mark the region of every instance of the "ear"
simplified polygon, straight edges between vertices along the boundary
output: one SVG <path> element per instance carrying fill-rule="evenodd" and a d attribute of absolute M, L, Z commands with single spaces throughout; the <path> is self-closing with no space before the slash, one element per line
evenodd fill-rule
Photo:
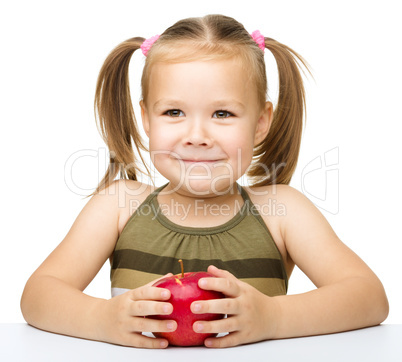
<path fill-rule="evenodd" d="M 272 121 L 273 117 L 273 106 L 271 102 L 266 102 L 264 107 L 257 122 L 254 141 L 254 146 L 258 145 L 260 143 L 264 140 L 268 133 L 271 126 Z"/>
<path fill-rule="evenodd" d="M 148 137 L 149 137 L 149 119 L 145 104 L 144 103 L 142 99 L 139 103 L 141 108 L 141 113 L 142 123 L 144 130 Z"/>

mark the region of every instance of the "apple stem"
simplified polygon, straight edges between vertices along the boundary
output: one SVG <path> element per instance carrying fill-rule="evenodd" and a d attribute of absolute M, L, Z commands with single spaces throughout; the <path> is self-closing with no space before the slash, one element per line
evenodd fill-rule
<path fill-rule="evenodd" d="M 183 279 L 184 275 L 184 268 L 182 259 L 179 259 L 178 262 L 180 263 L 181 267 L 181 276 Z"/>

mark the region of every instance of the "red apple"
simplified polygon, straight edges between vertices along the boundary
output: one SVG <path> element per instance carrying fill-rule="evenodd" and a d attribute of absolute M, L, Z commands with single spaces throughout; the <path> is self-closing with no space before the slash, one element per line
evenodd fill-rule
<path fill-rule="evenodd" d="M 221 314 L 213 314 L 209 313 L 203 314 L 195 314 L 191 312 L 190 307 L 191 303 L 198 300 L 207 300 L 224 298 L 223 294 L 219 292 L 200 289 L 198 285 L 198 279 L 206 277 L 215 277 L 207 272 L 191 272 L 189 273 L 184 273 L 170 277 L 164 278 L 152 285 L 154 286 L 169 289 L 171 293 L 171 297 L 168 301 L 173 305 L 173 312 L 169 315 L 148 316 L 152 318 L 163 320 L 175 320 L 178 325 L 176 330 L 172 332 L 164 332 L 152 333 L 157 337 L 162 337 L 167 339 L 171 345 L 182 346 L 192 346 L 203 345 L 204 341 L 207 337 L 216 336 L 216 334 L 204 333 L 196 333 L 193 329 L 193 322 L 200 320 L 216 320 L 225 317 Z"/>

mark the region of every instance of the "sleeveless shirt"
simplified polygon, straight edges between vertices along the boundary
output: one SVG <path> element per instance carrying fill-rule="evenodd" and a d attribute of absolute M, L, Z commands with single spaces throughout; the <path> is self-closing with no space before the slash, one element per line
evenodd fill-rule
<path fill-rule="evenodd" d="M 254 204 L 251 201 L 246 191 L 238 183 L 237 186 L 243 199 L 244 203 L 234 217 L 222 225 L 210 227 L 190 227 L 178 225 L 167 218 L 163 213 L 157 200 L 157 196 L 167 183 L 150 194 L 127 221 L 117 242 L 111 258 L 111 277 L 112 297 L 148 283 L 170 272 L 174 274 L 180 274 L 179 258 L 183 260 L 185 272 L 205 271 L 210 264 L 222 269 L 227 270 L 239 279 L 251 285 L 268 296 L 283 295 L 287 292 L 288 281 L 283 260 L 270 232 Z"/>

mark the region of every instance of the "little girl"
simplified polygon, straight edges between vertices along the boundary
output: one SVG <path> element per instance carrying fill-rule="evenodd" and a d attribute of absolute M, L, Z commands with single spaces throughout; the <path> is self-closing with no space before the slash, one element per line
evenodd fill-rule
<path fill-rule="evenodd" d="M 145 40 L 139 37 L 127 40 L 114 49 L 105 61 L 99 76 L 95 100 L 101 131 L 111 155 L 109 168 L 93 196 L 79 215 L 65 238 L 28 280 L 21 301 L 22 312 L 27 322 L 39 328 L 59 333 L 124 345 L 151 348 L 164 348 L 169 344 L 165 339 L 148 337 L 141 332 L 167 332 L 176 330 L 176 321 L 147 319 L 143 316 L 171 313 L 170 291 L 151 286 L 161 276 L 179 272 L 178 259 L 183 259 L 187 271 L 208 271 L 216 277 L 200 279 L 199 287 L 224 293 L 225 299 L 193 302 L 192 313 L 224 313 L 229 317 L 216 321 L 198 321 L 192 326 L 197 333 L 225 333 L 224 337 L 206 338 L 205 345 L 209 347 L 225 347 L 270 339 L 304 336 L 343 331 L 380 324 L 388 315 L 388 302 L 381 282 L 363 261 L 340 241 L 320 212 L 299 192 L 288 186 L 297 163 L 305 106 L 305 95 L 299 67 L 305 65 L 303 59 L 288 47 L 255 31 L 251 35 L 234 19 L 219 14 L 179 21 L 161 35 Z M 128 78 L 129 63 L 133 52 L 140 49 L 146 57 L 141 83 L 142 89 L 141 112 L 143 129 L 149 138 L 149 150 L 152 162 L 169 183 L 157 188 L 138 181 L 139 163 L 132 143 L 139 152 L 147 149 L 139 133 L 131 102 Z M 82 293 L 108 258 L 111 263 L 112 298 L 106 301 Z M 276 60 L 279 74 L 279 97 L 276 109 L 267 99 L 267 82 L 264 58 L 265 49 L 271 51 Z M 298 295 L 286 295 L 288 281 L 295 264 L 311 279 L 318 289 Z M 252 187 L 241 187 L 236 181 L 245 173 L 253 180 Z"/>

